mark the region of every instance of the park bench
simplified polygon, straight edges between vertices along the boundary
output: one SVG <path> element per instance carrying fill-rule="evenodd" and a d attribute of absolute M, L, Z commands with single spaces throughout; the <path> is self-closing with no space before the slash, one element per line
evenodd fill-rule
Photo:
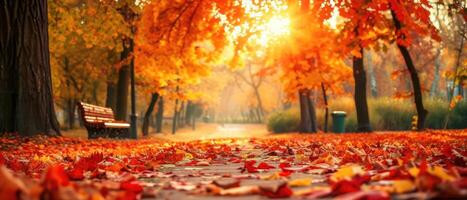
<path fill-rule="evenodd" d="M 92 139 L 100 137 L 125 138 L 129 138 L 129 132 L 130 124 L 125 122 L 115 120 L 113 111 L 111 108 L 103 107 L 98 106 L 82 102 L 78 102 L 78 110 L 84 125 L 88 132 L 88 138 Z"/>

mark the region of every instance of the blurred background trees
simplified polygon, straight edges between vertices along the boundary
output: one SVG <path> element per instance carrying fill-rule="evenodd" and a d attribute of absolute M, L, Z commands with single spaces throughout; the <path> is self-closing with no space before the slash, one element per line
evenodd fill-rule
<path fill-rule="evenodd" d="M 128 121 L 129 65 L 136 65 L 136 110 L 142 123 L 140 129 L 144 133 L 174 130 L 183 127 L 196 127 L 196 121 L 227 123 L 270 123 L 274 121 L 286 121 L 288 131 L 316 132 L 324 129 L 327 113 L 336 110 L 348 111 L 347 131 L 391 130 L 408 129 L 412 116 L 421 114 L 422 109 L 428 110 L 425 128 L 465 128 L 465 123 L 458 123 L 465 119 L 465 79 L 467 72 L 464 41 L 466 36 L 465 1 L 418 2 L 414 1 L 324 1 L 249 1 L 245 0 L 213 1 L 188 0 L 176 1 L 127 0 L 123 1 L 99 0 L 48 0 L 49 40 L 53 89 L 53 97 L 61 127 L 71 129 L 79 127 L 75 105 L 78 100 L 113 108 L 118 118 Z M 414 97 L 414 71 L 417 76 L 423 107 L 417 107 L 411 101 Z M 415 71 L 407 69 L 407 54 L 400 54 L 407 51 Z M 399 20 L 400 26 L 395 25 L 394 16 Z"/>

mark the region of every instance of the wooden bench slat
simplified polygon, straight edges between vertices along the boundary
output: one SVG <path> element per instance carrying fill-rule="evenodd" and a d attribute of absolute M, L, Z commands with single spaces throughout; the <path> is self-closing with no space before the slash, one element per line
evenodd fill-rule
<path fill-rule="evenodd" d="M 111 122 L 106 122 L 104 123 L 105 127 L 114 128 L 129 128 L 130 126 L 130 124 L 129 123 L 125 123 Z"/>
<path fill-rule="evenodd" d="M 98 117 L 105 118 L 109 118 L 114 119 L 113 115 L 108 114 L 92 113 L 88 112 L 84 112 L 84 115 L 87 116 Z"/>

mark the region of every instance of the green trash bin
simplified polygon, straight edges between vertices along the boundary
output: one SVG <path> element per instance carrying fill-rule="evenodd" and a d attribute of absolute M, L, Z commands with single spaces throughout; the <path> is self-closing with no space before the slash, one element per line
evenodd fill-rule
<path fill-rule="evenodd" d="M 332 129 L 334 133 L 344 133 L 345 131 L 345 122 L 346 112 L 342 111 L 333 111 L 332 114 L 332 118 L 333 122 L 332 125 Z"/>

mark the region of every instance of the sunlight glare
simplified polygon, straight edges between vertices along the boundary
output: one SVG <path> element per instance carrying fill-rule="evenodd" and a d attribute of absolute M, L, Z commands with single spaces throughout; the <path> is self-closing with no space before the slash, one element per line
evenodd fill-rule
<path fill-rule="evenodd" d="M 280 16 L 273 16 L 265 25 L 264 23 L 263 31 L 258 40 L 259 43 L 264 46 L 267 46 L 268 43 L 277 39 L 277 37 L 281 37 L 286 36 L 290 34 L 290 20 L 288 17 Z"/>

